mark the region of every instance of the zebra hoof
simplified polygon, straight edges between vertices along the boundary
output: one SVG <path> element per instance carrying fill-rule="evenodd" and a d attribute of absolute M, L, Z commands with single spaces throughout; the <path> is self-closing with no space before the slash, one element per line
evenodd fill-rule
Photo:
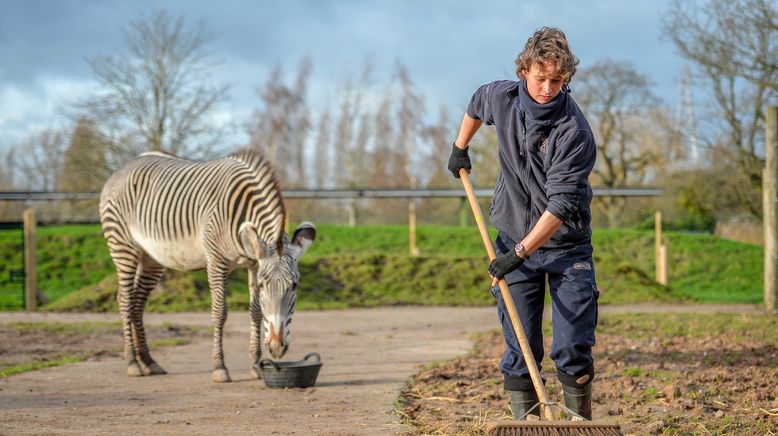
<path fill-rule="evenodd" d="M 260 374 L 258 366 L 254 365 L 256 366 L 253 366 L 251 371 L 251 375 L 253 379 L 261 379 L 261 374 Z"/>
<path fill-rule="evenodd" d="M 127 370 L 127 376 L 132 377 L 140 377 L 145 375 L 139 364 L 135 362 L 132 362 L 128 365 Z"/>
<path fill-rule="evenodd" d="M 217 369 L 212 372 L 212 381 L 218 383 L 232 382 L 231 381 L 231 379 L 227 370 L 225 369 Z"/>
<path fill-rule="evenodd" d="M 149 365 L 144 367 L 144 372 L 143 370 L 144 375 L 158 375 L 167 374 L 167 373 L 160 365 L 155 362 L 151 361 L 153 362 Z"/>

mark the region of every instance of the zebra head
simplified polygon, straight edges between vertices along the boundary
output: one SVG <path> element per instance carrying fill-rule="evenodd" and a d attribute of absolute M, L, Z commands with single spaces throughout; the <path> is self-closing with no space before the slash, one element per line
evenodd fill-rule
<path fill-rule="evenodd" d="M 300 276 L 298 265 L 298 261 L 314 241 L 316 234 L 316 229 L 313 223 L 303 222 L 296 229 L 290 242 L 288 235 L 284 234 L 282 245 L 269 245 L 259 238 L 254 226 L 248 223 L 242 225 L 239 232 L 244 249 L 257 261 L 256 275 L 248 280 L 252 284 L 251 313 L 252 319 L 256 322 L 262 319 L 265 346 L 273 357 L 277 359 L 281 358 L 288 349 L 290 326 L 296 303 L 296 291 Z"/>

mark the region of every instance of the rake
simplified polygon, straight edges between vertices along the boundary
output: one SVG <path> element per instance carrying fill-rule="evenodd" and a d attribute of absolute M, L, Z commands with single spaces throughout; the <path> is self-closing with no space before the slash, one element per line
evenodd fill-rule
<path fill-rule="evenodd" d="M 519 420 L 494 422 L 487 426 L 487 434 L 493 436 L 534 435 L 560 435 L 613 436 L 622 435 L 620 428 L 617 424 L 607 422 L 587 421 L 562 404 L 550 401 L 535 361 L 513 300 L 508 287 L 504 279 L 499 279 L 499 287 L 514 330 L 539 401 L 535 407 L 540 407 L 541 414 L 545 420 L 535 421 L 523 421 Z M 460 169 L 459 173 L 486 251 L 490 261 L 494 259 L 496 255 L 486 228 L 480 207 L 477 202 L 471 182 L 465 169 Z M 554 407 L 574 417 L 573 421 L 555 420 Z"/>

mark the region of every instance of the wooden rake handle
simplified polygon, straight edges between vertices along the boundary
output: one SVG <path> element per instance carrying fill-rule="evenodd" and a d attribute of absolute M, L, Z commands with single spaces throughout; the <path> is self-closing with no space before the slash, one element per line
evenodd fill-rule
<path fill-rule="evenodd" d="M 508 287 L 504 279 L 499 279 L 499 287 L 521 350 L 536 392 L 541 403 L 541 408 L 547 420 L 554 420 L 553 411 L 546 405 L 549 404 L 548 394 L 544 386 L 518 313 Z M 497 257 L 492 245 L 491 240 L 485 225 L 482 213 L 466 170 L 460 168 L 459 173 L 462 182 L 485 248 L 490 262 Z"/>

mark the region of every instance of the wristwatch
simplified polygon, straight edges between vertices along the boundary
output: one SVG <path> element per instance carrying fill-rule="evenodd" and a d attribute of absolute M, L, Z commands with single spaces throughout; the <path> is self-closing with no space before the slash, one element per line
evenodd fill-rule
<path fill-rule="evenodd" d="M 530 256 L 521 242 L 520 242 L 515 245 L 514 250 L 516 256 L 524 260 L 528 260 Z"/>

